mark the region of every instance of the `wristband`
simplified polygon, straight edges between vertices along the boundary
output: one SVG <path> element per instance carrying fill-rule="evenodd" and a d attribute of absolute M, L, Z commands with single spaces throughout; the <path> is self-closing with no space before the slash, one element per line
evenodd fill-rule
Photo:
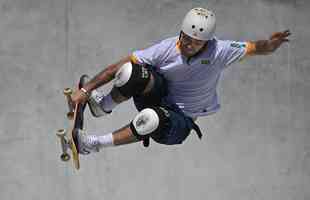
<path fill-rule="evenodd" d="M 89 98 L 90 96 L 90 92 L 89 92 L 84 88 L 83 87 L 79 89 Z"/>

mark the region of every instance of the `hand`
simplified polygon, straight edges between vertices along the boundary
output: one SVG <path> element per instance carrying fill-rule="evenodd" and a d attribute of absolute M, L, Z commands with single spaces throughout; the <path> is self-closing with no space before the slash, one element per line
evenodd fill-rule
<path fill-rule="evenodd" d="M 81 103 L 86 103 L 88 99 L 88 97 L 84 92 L 80 90 L 77 90 L 73 92 L 71 96 L 71 98 L 74 104 Z"/>
<path fill-rule="evenodd" d="M 290 30 L 288 30 L 281 32 L 277 32 L 273 33 L 268 42 L 269 49 L 268 47 L 268 49 L 272 52 L 279 48 L 282 44 L 282 43 L 289 42 L 289 39 L 287 37 L 291 35 Z"/>

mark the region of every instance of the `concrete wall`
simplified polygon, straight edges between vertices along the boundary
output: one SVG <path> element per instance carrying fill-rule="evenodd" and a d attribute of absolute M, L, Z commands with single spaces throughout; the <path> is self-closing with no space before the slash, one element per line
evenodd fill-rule
<path fill-rule="evenodd" d="M 165 199 L 260 200 L 306 200 L 310 199 L 310 78 L 309 41 L 310 37 L 309 14 L 310 2 L 305 0 L 217 0 L 204 1 L 168 0 L 113 0 L 0 0 L 0 191 L 0 200 L 27 199 L 31 200 L 54 199 L 62 200 L 103 199 L 115 200 L 134 199 L 148 199 L 161 200 Z M 59 160 L 60 148 L 55 134 L 56 130 L 68 126 L 65 117 L 66 107 L 62 91 L 64 87 L 73 87 L 82 73 L 87 73 L 93 76 L 107 66 L 136 49 L 144 48 L 160 40 L 177 34 L 183 17 L 188 10 L 194 6 L 209 7 L 216 12 L 218 21 L 217 35 L 220 39 L 249 40 L 266 39 L 273 31 L 280 31 L 290 28 L 293 34 L 290 43 L 282 46 L 274 55 L 253 57 L 229 67 L 222 78 L 219 89 L 222 107 L 219 113 L 205 118 L 199 118 L 198 122 L 206 134 L 200 142 L 193 133 L 184 144 L 177 146 L 163 146 L 153 142 L 148 150 L 137 144 L 107 149 L 99 153 L 82 158 L 80 171 L 73 170 L 72 163 L 64 163 Z M 133 105 L 130 101 L 118 107 L 109 117 L 97 119 L 91 118 L 87 110 L 86 129 L 101 134 L 110 132 L 129 122 L 136 113 Z M 108 92 L 109 86 L 103 89 Z"/>

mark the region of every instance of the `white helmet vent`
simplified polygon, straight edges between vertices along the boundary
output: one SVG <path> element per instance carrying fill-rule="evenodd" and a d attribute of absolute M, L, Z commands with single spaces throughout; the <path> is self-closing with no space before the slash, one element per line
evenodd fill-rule
<path fill-rule="evenodd" d="M 214 13 L 212 11 L 202 8 L 194 8 L 187 13 L 183 21 L 181 30 L 186 34 L 192 38 L 205 41 L 213 39 L 216 26 L 216 21 Z"/>

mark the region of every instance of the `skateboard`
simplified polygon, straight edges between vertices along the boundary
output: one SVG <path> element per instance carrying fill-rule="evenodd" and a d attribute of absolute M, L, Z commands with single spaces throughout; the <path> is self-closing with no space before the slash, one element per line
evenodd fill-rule
<path fill-rule="evenodd" d="M 77 132 L 78 129 L 83 129 L 84 122 L 84 118 L 83 114 L 85 109 L 86 104 L 79 103 L 75 105 L 72 101 L 71 96 L 73 92 L 74 91 L 70 88 L 65 88 L 63 93 L 66 97 L 67 102 L 69 111 L 67 114 L 67 117 L 72 124 L 68 136 L 68 132 L 64 129 L 59 129 L 56 134 L 59 137 L 62 151 L 60 158 L 63 161 L 69 161 L 71 158 L 70 154 L 68 153 L 68 149 L 70 149 L 74 166 L 77 170 L 80 168 L 79 153 L 78 147 Z M 79 90 L 83 85 L 83 81 L 86 75 L 82 75 L 80 79 L 78 85 Z"/>

